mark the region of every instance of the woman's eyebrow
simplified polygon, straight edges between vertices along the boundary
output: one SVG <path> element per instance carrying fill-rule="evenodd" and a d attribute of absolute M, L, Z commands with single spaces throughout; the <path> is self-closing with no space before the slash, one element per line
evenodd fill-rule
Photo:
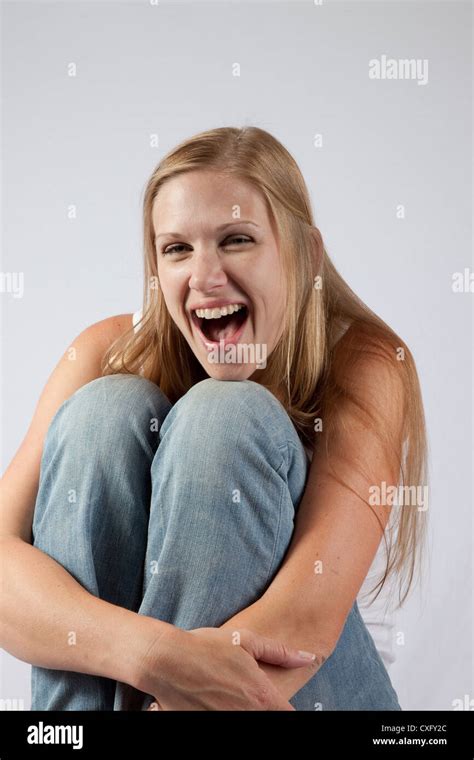
<path fill-rule="evenodd" d="M 254 226 L 259 230 L 260 226 L 254 222 L 250 220 L 237 220 L 232 222 L 221 225 L 216 228 L 217 233 L 223 230 L 232 226 L 235 226 L 243 224 L 248 224 Z M 158 233 L 155 237 L 155 241 L 159 238 L 163 236 L 186 237 L 182 233 L 176 232 L 164 232 L 162 233 Z"/>

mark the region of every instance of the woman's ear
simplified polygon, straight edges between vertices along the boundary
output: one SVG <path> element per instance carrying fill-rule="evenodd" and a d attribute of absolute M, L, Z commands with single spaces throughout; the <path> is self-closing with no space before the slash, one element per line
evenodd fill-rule
<path fill-rule="evenodd" d="M 324 246 L 321 234 L 318 228 L 314 226 L 310 226 L 310 231 L 313 241 L 313 248 L 315 268 L 315 273 L 320 274 L 322 265 Z"/>

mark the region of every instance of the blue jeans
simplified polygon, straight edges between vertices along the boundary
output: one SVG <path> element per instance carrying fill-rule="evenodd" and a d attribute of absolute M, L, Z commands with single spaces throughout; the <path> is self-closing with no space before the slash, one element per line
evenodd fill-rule
<path fill-rule="evenodd" d="M 137 375 L 113 375 L 96 379 L 78 389 L 55 413 L 45 439 L 33 526 L 33 544 L 60 563 L 85 588 L 96 597 L 188 630 L 200 627 L 217 627 L 262 596 L 280 567 L 291 539 L 295 515 L 306 485 L 309 464 L 293 423 L 278 400 L 265 388 L 252 381 L 220 381 L 210 378 L 196 384 L 173 405 L 153 382 Z M 333 653 L 307 684 L 290 701 L 296 710 L 401 710 L 396 693 L 355 601 Z M 32 710 L 145 710 L 153 699 L 130 686 L 104 677 L 32 666 Z"/>

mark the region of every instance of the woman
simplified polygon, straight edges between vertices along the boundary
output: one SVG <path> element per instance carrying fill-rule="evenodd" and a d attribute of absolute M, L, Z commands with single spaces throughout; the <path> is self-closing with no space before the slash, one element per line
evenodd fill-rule
<path fill-rule="evenodd" d="M 425 528 L 425 510 L 385 498 L 398 486 L 424 483 L 426 448 L 422 400 L 414 361 L 405 343 L 355 296 L 331 264 L 312 216 L 307 190 L 297 165 L 284 147 L 268 132 L 251 127 L 215 129 L 192 137 L 167 154 L 150 177 L 144 199 L 145 278 L 142 317 L 134 327 L 130 314 L 108 319 L 83 331 L 55 369 L 43 393 L 27 436 L 3 478 L 2 543 L 6 576 L 2 596 L 2 647 L 32 664 L 32 709 L 157 709 L 401 710 L 388 673 L 360 614 L 356 599 L 379 546 L 387 545 L 387 566 L 378 591 L 391 575 L 398 579 L 400 605 L 410 590 Z"/>

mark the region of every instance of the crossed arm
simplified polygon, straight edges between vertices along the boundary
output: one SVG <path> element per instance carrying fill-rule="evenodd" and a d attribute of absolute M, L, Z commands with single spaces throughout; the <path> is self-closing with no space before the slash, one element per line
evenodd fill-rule
<path fill-rule="evenodd" d="M 404 409 L 402 384 L 396 365 L 390 366 L 368 357 L 358 363 L 356 379 L 352 378 L 351 389 L 362 404 L 368 404 L 376 426 L 375 431 L 362 419 L 352 401 L 341 400 L 337 425 L 329 455 L 326 451 L 325 432 L 315 446 L 305 491 L 297 512 L 293 536 L 282 565 L 269 587 L 260 599 L 228 620 L 222 627 L 235 629 L 245 627 L 296 648 L 314 652 L 317 656 L 315 662 L 303 668 L 289 669 L 258 663 L 285 698 L 289 699 L 308 682 L 334 650 L 348 615 L 373 560 L 392 509 L 386 505 L 372 506 L 368 504 L 370 487 L 385 482 L 392 485 L 398 485 Z M 381 446 L 377 433 L 379 426 L 390 434 L 393 444 L 392 456 Z M 338 483 L 334 471 L 350 488 Z"/>
<path fill-rule="evenodd" d="M 368 486 L 382 482 L 398 484 L 399 458 L 382 450 L 377 435 L 366 425 L 350 402 L 344 399 L 338 407 L 339 421 L 328 458 L 325 452 L 325 432 L 316 441 L 306 490 L 298 509 L 293 537 L 279 572 L 261 599 L 228 620 L 223 627 L 234 629 L 244 627 L 297 648 L 316 652 L 319 661 L 313 666 L 291 669 L 258 663 L 287 700 L 303 687 L 334 649 L 350 609 L 371 564 L 382 534 L 379 518 L 383 528 L 389 516 L 387 506 L 374 508 L 367 505 Z M 53 407 L 86 382 L 98 376 L 99 346 L 88 364 L 81 365 L 81 376 L 72 374 L 69 360 L 53 377 L 29 435 L 2 480 L 1 538 L 4 567 L 0 597 L 0 640 L 4 648 L 18 658 L 42 667 L 99 675 L 128 683 L 152 695 L 153 691 L 141 687 L 144 653 L 159 643 L 161 634 L 172 626 L 115 606 L 90 594 L 54 560 L 31 545 L 25 516 L 36 492 L 41 445 Z M 404 413 L 402 386 L 395 362 L 390 369 L 367 357 L 357 368 L 357 378 L 352 378 L 353 389 L 363 404 L 369 402 L 379 429 L 389 431 L 397 452 Z M 80 646 L 68 647 L 65 631 L 76 631 Z M 330 470 L 330 465 L 350 487 L 340 485 Z M 91 344 L 89 332 L 83 337 L 83 351 Z M 314 573 L 316 561 L 320 561 L 322 573 Z M 18 502 L 17 510 L 5 508 Z"/>

